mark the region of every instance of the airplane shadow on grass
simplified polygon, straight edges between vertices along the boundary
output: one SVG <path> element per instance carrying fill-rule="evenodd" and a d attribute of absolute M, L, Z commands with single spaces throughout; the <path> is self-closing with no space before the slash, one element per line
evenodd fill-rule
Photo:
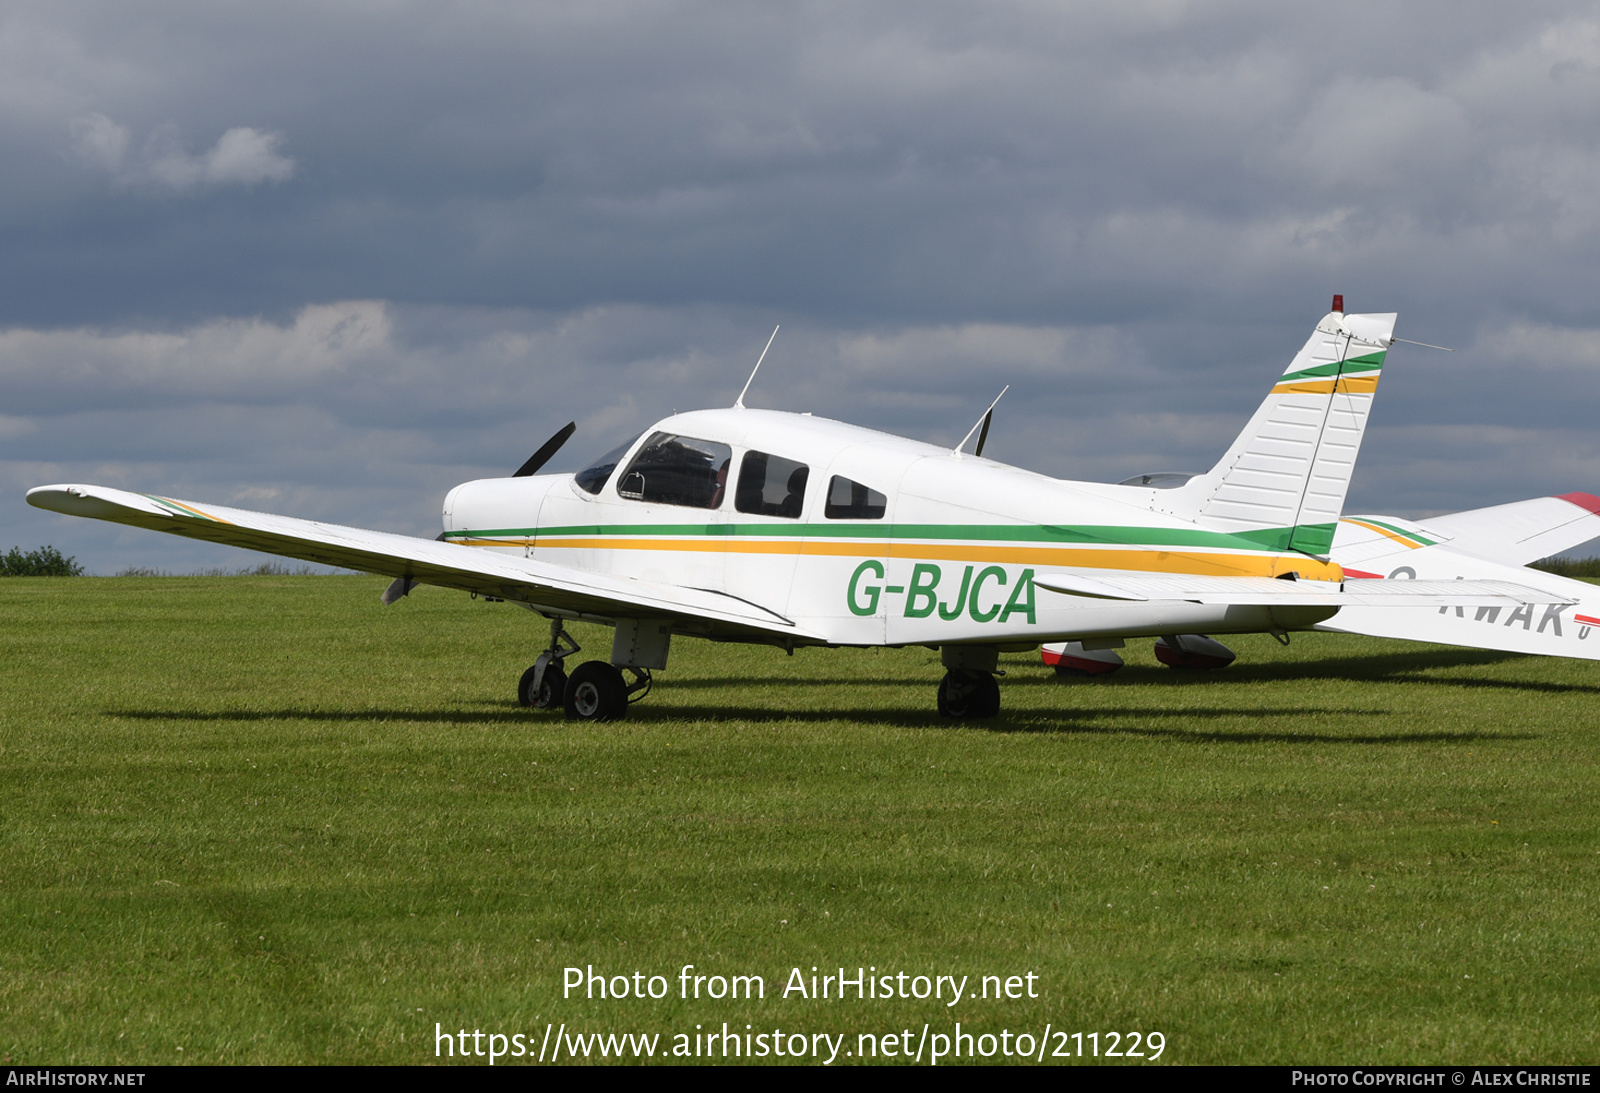
<path fill-rule="evenodd" d="M 1009 734 L 1113 736 L 1132 735 L 1194 743 L 1393 744 L 1469 742 L 1491 740 L 1535 739 L 1537 734 L 1505 732 L 1419 732 L 1412 730 L 1349 732 L 1318 730 L 1296 731 L 1266 729 L 1208 730 L 1180 727 L 1158 727 L 1162 720 L 1280 722 L 1286 718 L 1325 717 L 1391 719 L 1392 710 L 1308 707 L 1269 711 L 1254 707 L 1066 711 L 1004 711 L 994 719 L 964 722 L 949 721 L 930 711 L 886 711 L 881 709 L 777 711 L 763 708 L 679 707 L 630 714 L 630 723 L 666 723 L 685 720 L 754 723 L 847 721 L 912 729 L 939 727 Z M 1135 718 L 1146 724 L 1126 724 Z"/>
<path fill-rule="evenodd" d="M 1538 739 L 1537 734 L 1525 732 L 1439 732 L 1395 731 L 1343 732 L 1312 729 L 1297 731 L 1255 729 L 1230 731 L 1103 723 L 1120 719 L 1140 718 L 1149 721 L 1168 715 L 1184 718 L 1269 718 L 1278 721 L 1291 717 L 1327 715 L 1345 717 L 1391 717 L 1391 710 L 1321 709 L 1308 708 L 1276 711 L 1248 710 L 1093 711 L 1078 719 L 1070 714 L 1053 717 L 1022 714 L 981 724 L 996 733 L 1108 736 L 1137 736 L 1191 743 L 1259 744 L 1263 743 L 1388 745 L 1430 743 L 1458 743 Z"/>
<path fill-rule="evenodd" d="M 500 726 L 524 729 L 534 725 L 567 725 L 579 732 L 624 731 L 629 728 L 656 728 L 687 722 L 751 725 L 842 722 L 909 729 L 948 728 L 1000 733 L 1154 737 L 1194 743 L 1396 744 L 1535 739 L 1537 734 L 1522 732 L 1419 732 L 1410 730 L 1354 732 L 1270 729 L 1210 730 L 1154 726 L 1164 719 L 1278 722 L 1285 718 L 1324 717 L 1388 719 L 1394 711 L 1374 708 L 1301 707 L 1272 710 L 1254 706 L 1165 709 L 1113 709 L 1005 712 L 991 720 L 960 722 L 943 719 L 930 710 L 888 710 L 880 708 L 781 709 L 769 706 L 635 706 L 625 722 L 598 725 L 566 721 L 558 711 L 534 712 L 513 706 L 481 710 L 323 710 L 297 707 L 214 711 L 178 710 L 105 710 L 106 715 L 136 720 L 247 723 L 301 721 Z M 1140 725 L 1125 724 L 1134 718 L 1147 723 Z"/>
<path fill-rule="evenodd" d="M 1188 670 L 1149 666 L 1130 666 L 1110 675 L 1088 678 L 1061 678 L 1040 670 L 1039 664 L 1001 666 L 1012 673 L 1002 683 L 1003 690 L 1016 687 L 1115 688 L 1120 685 L 1182 689 L 1323 680 L 1362 683 L 1400 683 L 1465 688 L 1503 689 L 1559 694 L 1600 694 L 1600 685 L 1423 674 L 1432 670 L 1480 667 L 1534 659 L 1522 654 L 1483 650 L 1442 648 L 1437 650 L 1289 662 L 1235 663 L 1224 670 Z M 671 680 L 672 689 L 729 688 L 755 685 L 782 687 L 821 685 L 855 688 L 917 686 L 921 681 L 911 678 L 806 678 L 798 673 L 791 675 L 707 677 Z"/>
<path fill-rule="evenodd" d="M 1600 685 L 1474 676 L 1422 674 L 1441 669 L 1478 668 L 1533 659 L 1521 654 L 1465 649 L 1444 650 L 1328 659 L 1315 661 L 1237 664 L 1216 673 L 1151 668 L 1135 669 L 1139 683 L 1177 687 L 1205 683 L 1264 683 L 1323 680 L 1362 683 L 1393 683 L 1474 689 L 1478 688 L 1560 694 L 1600 694 Z"/>
<path fill-rule="evenodd" d="M 993 732 L 1083 735 L 1135 735 L 1197 743 L 1394 744 L 1536 739 L 1529 732 L 1287 731 L 1282 729 L 1200 730 L 1159 725 L 1163 720 L 1245 720 L 1279 722 L 1286 718 L 1391 718 L 1392 709 L 1293 705 L 1290 683 L 1318 680 L 1520 690 L 1547 693 L 1600 693 L 1600 686 L 1535 681 L 1421 674 L 1435 670 L 1483 667 L 1524 659 L 1521 655 L 1481 650 L 1442 648 L 1421 651 L 1308 661 L 1234 664 L 1225 670 L 1205 673 L 1134 665 L 1111 677 L 1064 681 L 1034 665 L 1012 665 L 1003 688 L 1059 688 L 1064 710 L 1005 710 L 994 720 L 961 723 L 944 720 L 925 707 L 905 709 L 873 707 L 785 708 L 777 698 L 770 706 L 714 704 L 633 706 L 622 725 L 651 726 L 690 721 L 721 723 L 848 722 L 918 729 L 933 725 Z M 533 712 L 508 704 L 476 709 L 319 709 L 293 706 L 237 710 L 105 710 L 108 716 L 133 719 L 214 722 L 310 721 L 522 726 L 563 721 L 559 711 Z M 1182 708 L 1070 709 L 1074 692 L 1110 695 L 1121 683 L 1131 698 L 1149 698 L 1153 689 L 1192 692 L 1204 687 L 1220 699 L 1233 687 L 1266 683 L 1286 685 L 1284 706 L 1247 705 Z M 799 670 L 792 674 L 662 680 L 674 692 L 736 691 L 756 686 L 790 690 L 823 687 L 843 689 L 916 688 L 930 681 L 908 678 L 818 676 Z"/>

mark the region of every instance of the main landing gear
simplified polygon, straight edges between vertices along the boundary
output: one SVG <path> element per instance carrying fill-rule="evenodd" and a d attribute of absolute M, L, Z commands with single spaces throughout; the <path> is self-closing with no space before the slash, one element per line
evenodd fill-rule
<path fill-rule="evenodd" d="M 959 720 L 986 719 L 998 715 L 1001 704 L 999 687 L 996 678 L 998 671 L 998 648 L 993 646 L 943 646 L 941 650 L 941 662 L 947 670 L 938 687 L 937 708 L 940 715 Z"/>
<path fill-rule="evenodd" d="M 985 719 L 997 715 L 1001 705 L 999 687 L 993 674 L 980 671 L 950 670 L 941 678 L 937 694 L 937 707 L 941 715 L 955 719 Z"/>
<path fill-rule="evenodd" d="M 575 668 L 569 677 L 564 668 L 564 659 L 581 651 L 581 646 L 564 631 L 561 619 L 552 619 L 550 645 L 523 674 L 518 686 L 518 699 L 523 706 L 538 709 L 562 708 L 569 719 L 593 721 L 616 721 L 625 718 L 629 704 L 644 697 L 651 688 L 653 680 L 649 668 L 628 666 L 620 668 L 603 660 L 588 661 Z M 635 621 L 618 627 L 626 635 L 638 632 L 639 624 Z M 665 644 L 663 640 L 661 660 L 664 660 Z"/>
<path fill-rule="evenodd" d="M 644 697 L 651 688 L 652 678 L 648 669 L 629 668 L 620 669 L 605 661 L 588 661 L 575 669 L 566 684 L 563 705 L 568 719 L 599 721 L 616 721 L 625 718 L 630 703 Z M 634 676 L 631 682 L 624 677 L 625 670 Z"/>

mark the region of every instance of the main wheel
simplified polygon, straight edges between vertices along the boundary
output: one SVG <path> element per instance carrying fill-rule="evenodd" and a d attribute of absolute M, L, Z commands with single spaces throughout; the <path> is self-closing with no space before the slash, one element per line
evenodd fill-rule
<path fill-rule="evenodd" d="M 567 680 L 564 692 L 564 708 L 568 718 L 593 721 L 616 721 L 625 717 L 628 706 L 627 686 L 621 671 L 606 661 L 588 661 L 577 667 Z"/>
<path fill-rule="evenodd" d="M 1000 707 L 1000 694 L 998 684 L 993 674 L 987 672 L 952 670 L 946 673 L 939 685 L 937 695 L 938 710 L 941 715 L 961 720 L 990 718 L 998 714 Z"/>
<path fill-rule="evenodd" d="M 546 668 L 537 694 L 532 693 L 532 686 L 538 665 L 530 667 L 523 673 L 518 686 L 518 699 L 524 707 L 539 709 L 550 709 L 563 705 L 567 676 L 558 663 L 551 663 Z"/>

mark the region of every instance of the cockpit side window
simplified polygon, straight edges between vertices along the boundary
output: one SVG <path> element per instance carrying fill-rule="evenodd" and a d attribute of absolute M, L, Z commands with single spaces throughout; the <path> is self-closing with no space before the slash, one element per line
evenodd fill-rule
<path fill-rule="evenodd" d="M 574 480 L 576 485 L 590 494 L 598 494 L 603 488 L 613 472 L 617 464 L 642 434 L 637 434 L 624 443 L 607 452 L 575 475 Z"/>
<path fill-rule="evenodd" d="M 824 512 L 825 517 L 831 519 L 882 519 L 886 511 L 886 496 L 862 484 L 840 476 L 833 476 L 830 481 Z"/>
<path fill-rule="evenodd" d="M 752 449 L 742 458 L 734 506 L 741 513 L 797 518 L 801 516 L 809 469 L 805 464 Z"/>
<path fill-rule="evenodd" d="M 726 444 L 659 432 L 649 437 L 619 479 L 617 490 L 620 497 L 648 502 L 711 509 L 722 504 L 732 449 Z"/>

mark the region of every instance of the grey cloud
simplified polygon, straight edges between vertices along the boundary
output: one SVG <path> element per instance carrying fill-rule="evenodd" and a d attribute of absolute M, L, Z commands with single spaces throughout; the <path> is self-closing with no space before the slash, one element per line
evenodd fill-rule
<path fill-rule="evenodd" d="M 131 131 L 102 114 L 92 113 L 73 119 L 69 127 L 75 147 L 84 161 L 104 170 L 119 185 L 185 193 L 202 186 L 234 184 L 251 186 L 264 182 L 283 182 L 295 172 L 295 161 L 277 151 L 283 140 L 281 134 L 260 132 L 247 126 L 227 129 L 210 150 L 199 154 L 188 153 L 176 124 L 167 123 L 155 128 L 144 143 L 140 156 L 130 159 Z"/>
<path fill-rule="evenodd" d="M 362 295 L 542 306 L 719 299 L 826 314 L 956 319 L 1085 317 L 1118 297 L 1149 314 L 1172 292 L 1213 302 L 1363 267 L 1376 235 L 1401 256 L 1439 247 L 1441 233 L 1491 218 L 1507 197 L 1550 203 L 1524 169 L 1530 155 L 1566 155 L 1580 195 L 1586 138 L 1562 120 L 1586 93 L 1585 19 L 1554 6 L 1509 18 L 1490 7 L 1451 10 L 1479 30 L 1466 42 L 1416 15 L 1387 11 L 1359 46 L 1327 43 L 1325 19 L 1264 7 L 1084 9 L 931 7 L 739 9 L 681 4 L 630 7 L 580 18 L 564 6 L 476 7 L 463 19 L 416 7 L 376 20 L 325 7 L 210 18 L 174 37 L 205 48 L 179 59 L 163 36 L 129 36 L 123 12 L 76 31 L 119 64 L 77 66 L 78 98 L 116 87 L 129 114 L 201 130 L 246 113 L 295 136 L 304 167 L 294 197 L 264 210 L 271 232 L 244 230 L 234 209 L 192 246 L 234 244 L 243 260 L 226 277 L 238 312 L 296 306 L 290 280 L 263 269 L 288 260 L 315 268 L 315 298 Z M 1261 222 L 1308 225 L 1322 243 L 1315 251 L 1253 247 Z M 115 283 L 136 313 L 164 305 L 161 290 L 179 271 L 161 268 L 138 284 Z M 1215 264 L 1230 274 L 1199 283 L 1189 272 Z M 155 233 L 173 212 L 148 211 L 142 226 Z M 193 176 L 192 158 L 175 160 L 177 179 Z M 137 221 L 127 245 L 150 248 Z"/>
<path fill-rule="evenodd" d="M 943 4 L 736 6 L 693 3 L 255 5 L 13 3 L 0 16 L 0 151 L 10 167 L 0 207 L 0 447 L 8 488 L 110 468 L 130 484 L 228 501 L 254 495 L 300 512 L 423 531 L 440 492 L 461 478 L 508 469 L 569 417 L 581 432 L 560 458 L 575 461 L 669 409 L 730 402 L 774 322 L 785 327 L 749 401 L 819 412 L 953 445 L 1004 382 L 1018 384 L 998 411 L 993 454 L 1046 472 L 1100 478 L 1209 465 L 1337 290 L 1357 309 L 1401 311 L 1400 335 L 1455 346 L 1453 358 L 1401 347 L 1393 354 L 1351 502 L 1373 511 L 1439 511 L 1600 484 L 1583 424 L 1594 419 L 1595 254 L 1600 238 L 1600 21 L 1590 3 L 1517 4 Z"/>
<path fill-rule="evenodd" d="M 357 369 L 389 348 L 389 319 L 382 303 L 356 302 L 305 307 L 287 326 L 260 320 L 216 320 L 178 332 L 13 329 L 0 332 L 0 376 L 13 409 L 52 414 L 111 406 L 189 403 L 220 399 L 232 403 L 305 400 L 334 377 Z"/>

